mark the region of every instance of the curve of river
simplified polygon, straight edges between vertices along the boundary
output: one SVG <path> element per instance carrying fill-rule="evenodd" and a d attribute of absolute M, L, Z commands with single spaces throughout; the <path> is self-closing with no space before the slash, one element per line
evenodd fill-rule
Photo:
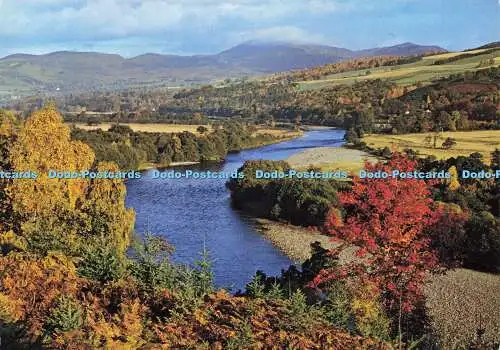
<path fill-rule="evenodd" d="M 191 179 L 165 180 L 152 178 L 152 170 L 144 171 L 141 179 L 128 180 L 127 185 L 127 207 L 135 208 L 136 214 L 135 230 L 139 233 L 147 231 L 166 237 L 169 242 L 175 246 L 173 261 L 192 264 L 199 258 L 204 245 L 209 251 L 215 277 L 215 284 L 219 287 L 229 288 L 233 291 L 242 290 L 257 270 L 261 270 L 273 276 L 294 263 L 268 240 L 256 231 L 251 221 L 242 214 L 231 207 L 229 191 L 225 187 L 226 180 L 220 179 L 201 180 Z M 280 143 L 243 151 L 228 155 L 224 162 L 213 164 L 203 164 L 185 167 L 175 167 L 176 170 L 192 169 L 230 172 L 239 168 L 247 160 L 263 159 L 268 160 L 284 160 L 294 154 L 309 148 L 325 146 L 341 146 L 344 131 L 336 129 L 321 129 L 307 132 L 300 138 Z"/>

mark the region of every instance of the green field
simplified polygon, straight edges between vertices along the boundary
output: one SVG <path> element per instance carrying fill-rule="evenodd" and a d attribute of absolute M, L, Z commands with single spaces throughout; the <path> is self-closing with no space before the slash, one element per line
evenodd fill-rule
<path fill-rule="evenodd" d="M 500 130 L 489 130 L 487 131 L 447 132 L 440 133 L 437 143 L 437 148 L 435 148 L 424 141 L 428 135 L 435 135 L 431 133 L 427 133 L 398 135 L 392 135 L 374 134 L 363 137 L 363 141 L 370 147 L 375 148 L 381 148 L 388 147 L 392 149 L 395 148 L 401 151 L 408 148 L 418 151 L 420 155 L 425 156 L 431 155 L 441 159 L 460 156 L 467 156 L 475 152 L 483 154 L 485 162 L 489 162 L 491 157 L 491 152 L 500 147 Z M 450 149 L 444 149 L 440 146 L 448 136 L 456 140 L 457 144 Z"/>
<path fill-rule="evenodd" d="M 483 61 L 493 59 L 495 63 L 490 66 L 500 66 L 500 49 L 489 53 L 488 50 L 476 50 L 468 52 L 460 52 L 441 54 L 425 57 L 421 60 L 414 63 L 395 66 L 387 66 L 369 69 L 358 70 L 334 74 L 327 76 L 321 80 L 307 81 L 299 82 L 299 89 L 304 90 L 321 88 L 334 85 L 340 85 L 344 84 L 348 85 L 363 81 L 377 79 L 386 79 L 400 85 L 413 85 L 418 83 L 427 84 L 438 78 L 446 77 L 452 74 L 461 73 L 465 71 L 473 71 L 487 67 L 479 65 Z M 486 52 L 484 54 L 473 57 L 468 57 L 444 64 L 438 65 L 432 65 L 438 60 L 468 54 Z"/>

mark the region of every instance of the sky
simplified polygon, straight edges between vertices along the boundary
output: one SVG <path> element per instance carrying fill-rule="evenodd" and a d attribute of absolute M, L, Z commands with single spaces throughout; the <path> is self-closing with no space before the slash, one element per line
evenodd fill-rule
<path fill-rule="evenodd" d="M 386 46 L 407 42 L 422 44 L 437 45 L 452 51 L 461 50 L 500 40 L 500 0 L 234 0 L 230 1 L 222 0 L 0 0 L 0 57 L 15 53 L 32 53 L 37 54 L 63 50 L 117 53 L 129 57 L 149 52 L 190 55 L 216 53 L 249 40 L 323 44 L 353 49 L 359 49 Z"/>

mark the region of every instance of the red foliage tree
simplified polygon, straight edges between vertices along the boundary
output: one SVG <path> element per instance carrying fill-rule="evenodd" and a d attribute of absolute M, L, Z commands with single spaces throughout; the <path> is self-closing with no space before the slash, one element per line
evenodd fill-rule
<path fill-rule="evenodd" d="M 406 179 L 389 177 L 384 179 L 368 179 L 354 178 L 352 190 L 339 194 L 346 213 L 343 221 L 338 211 L 332 211 L 326 222 L 326 230 L 335 238 L 345 243 L 332 253 L 338 253 L 346 245 L 357 246 L 358 261 L 334 270 L 325 270 L 317 276 L 314 282 L 317 287 L 327 280 L 342 278 L 348 275 L 353 275 L 371 284 L 375 284 L 388 309 L 401 308 L 405 311 L 411 311 L 422 298 L 422 287 L 426 273 L 439 267 L 436 253 L 430 249 L 430 239 L 425 235 L 426 229 L 438 222 L 440 213 L 434 209 L 433 201 L 430 197 L 429 184 L 425 180 L 404 178 Z M 417 163 L 399 154 L 395 154 L 388 163 L 366 164 L 366 171 L 371 172 L 381 171 L 390 174 L 396 169 L 402 172 L 414 172 Z"/>

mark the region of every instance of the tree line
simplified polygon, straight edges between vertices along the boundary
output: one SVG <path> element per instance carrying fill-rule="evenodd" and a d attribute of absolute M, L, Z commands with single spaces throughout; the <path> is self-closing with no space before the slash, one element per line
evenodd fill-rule
<path fill-rule="evenodd" d="M 115 124 L 107 131 L 100 130 L 87 131 L 76 127 L 71 130 L 71 135 L 74 140 L 82 141 L 91 146 L 98 160 L 103 161 L 113 161 L 123 170 L 134 170 L 146 163 L 154 163 L 160 166 L 167 166 L 173 162 L 185 162 L 218 161 L 223 160 L 229 152 L 235 152 L 247 148 L 259 146 L 278 141 L 278 138 L 269 134 L 255 134 L 256 128 L 252 126 L 237 120 L 230 120 L 221 124 L 217 124 L 211 132 L 205 127 L 200 127 L 201 135 L 196 135 L 190 132 L 174 133 L 158 133 L 136 132 L 126 125 Z"/>

